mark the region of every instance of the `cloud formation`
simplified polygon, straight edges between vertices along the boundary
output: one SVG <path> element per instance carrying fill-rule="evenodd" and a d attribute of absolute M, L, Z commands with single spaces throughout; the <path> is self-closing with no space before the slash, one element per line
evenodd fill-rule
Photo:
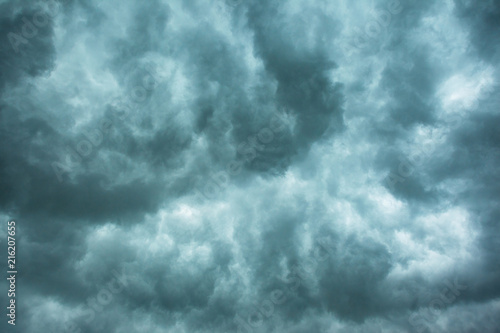
<path fill-rule="evenodd" d="M 8 0 L 0 1 L 0 215 L 4 221 L 16 220 L 18 239 L 18 317 L 15 328 L 2 319 L 0 327 L 7 332 L 387 332 L 495 332 L 500 325 L 499 196 L 500 135 L 496 126 L 499 122 L 500 3 L 495 0 L 398 1 L 246 0 L 187 1 Z M 6 228 L 1 229 L 0 243 L 7 239 Z"/>

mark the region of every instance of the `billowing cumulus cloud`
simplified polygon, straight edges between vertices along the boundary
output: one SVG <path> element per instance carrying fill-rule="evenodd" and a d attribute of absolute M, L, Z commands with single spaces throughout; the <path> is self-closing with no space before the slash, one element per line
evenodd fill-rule
<path fill-rule="evenodd" d="M 405 1 L 401 0 L 353 1 L 291 0 L 141 1 L 53 0 L 27 1 L 0 1 L 0 215 L 4 222 L 16 220 L 17 261 L 16 326 L 9 324 L 5 313 L 0 325 L 7 332 L 363 332 L 496 332 L 500 326 L 499 196 L 500 135 L 497 126 L 499 121 L 500 2 L 492 0 Z M 0 283 L 3 306 L 9 286 L 5 279 Z M 6 225 L 0 241 L 6 248 Z"/>

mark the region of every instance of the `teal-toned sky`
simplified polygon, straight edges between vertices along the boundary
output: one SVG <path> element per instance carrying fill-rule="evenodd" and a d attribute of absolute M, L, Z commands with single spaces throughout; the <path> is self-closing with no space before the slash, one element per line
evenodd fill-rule
<path fill-rule="evenodd" d="M 0 1 L 0 221 L 0 248 L 7 248 L 7 220 L 16 220 L 17 263 L 16 326 L 9 325 L 3 310 L 0 332 L 127 333 L 131 332 L 174 333 L 274 332 L 278 333 L 497 332 L 500 325 L 500 136 L 499 77 L 500 45 L 500 0 L 434 0 L 417 1 L 379 0 L 107 0 Z M 0 281 L 0 302 L 7 307 L 7 280 Z"/>

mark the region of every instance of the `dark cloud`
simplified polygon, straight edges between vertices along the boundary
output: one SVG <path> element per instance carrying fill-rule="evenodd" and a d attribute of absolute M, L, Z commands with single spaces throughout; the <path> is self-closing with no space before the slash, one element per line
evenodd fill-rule
<path fill-rule="evenodd" d="M 471 42 L 475 47 L 480 55 L 486 59 L 496 63 L 498 60 L 499 33 L 500 27 L 500 2 L 493 0 L 484 1 L 477 4 L 468 1 L 460 0 L 455 0 L 456 12 L 459 17 L 470 26 L 471 38 Z"/>
<path fill-rule="evenodd" d="M 346 1 L 159 1 L 146 2 L 50 1 L 3 1 L 0 5 L 0 216 L 17 221 L 19 276 L 17 327 L 1 322 L 2 329 L 23 332 L 232 332 L 495 332 L 498 322 L 499 277 L 498 182 L 499 147 L 498 120 L 498 1 L 411 2 L 395 0 L 353 3 Z"/>

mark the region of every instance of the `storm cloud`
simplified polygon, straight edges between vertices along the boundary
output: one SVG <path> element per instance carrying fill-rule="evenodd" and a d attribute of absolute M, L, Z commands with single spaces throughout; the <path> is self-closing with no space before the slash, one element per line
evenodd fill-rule
<path fill-rule="evenodd" d="M 374 1 L 272 0 L 170 0 L 138 1 L 58 0 L 22 1 L 0 0 L 0 215 L 3 221 L 16 221 L 18 279 L 16 325 L 9 325 L 4 314 L 0 327 L 5 332 L 279 332 L 497 332 L 500 325 L 500 205 L 499 63 L 500 59 L 500 1 L 437 0 L 427 1 L 379 0 Z M 1 280 L 0 300 L 7 307 L 7 280 Z M 0 243 L 7 248 L 7 228 L 0 228 Z"/>

